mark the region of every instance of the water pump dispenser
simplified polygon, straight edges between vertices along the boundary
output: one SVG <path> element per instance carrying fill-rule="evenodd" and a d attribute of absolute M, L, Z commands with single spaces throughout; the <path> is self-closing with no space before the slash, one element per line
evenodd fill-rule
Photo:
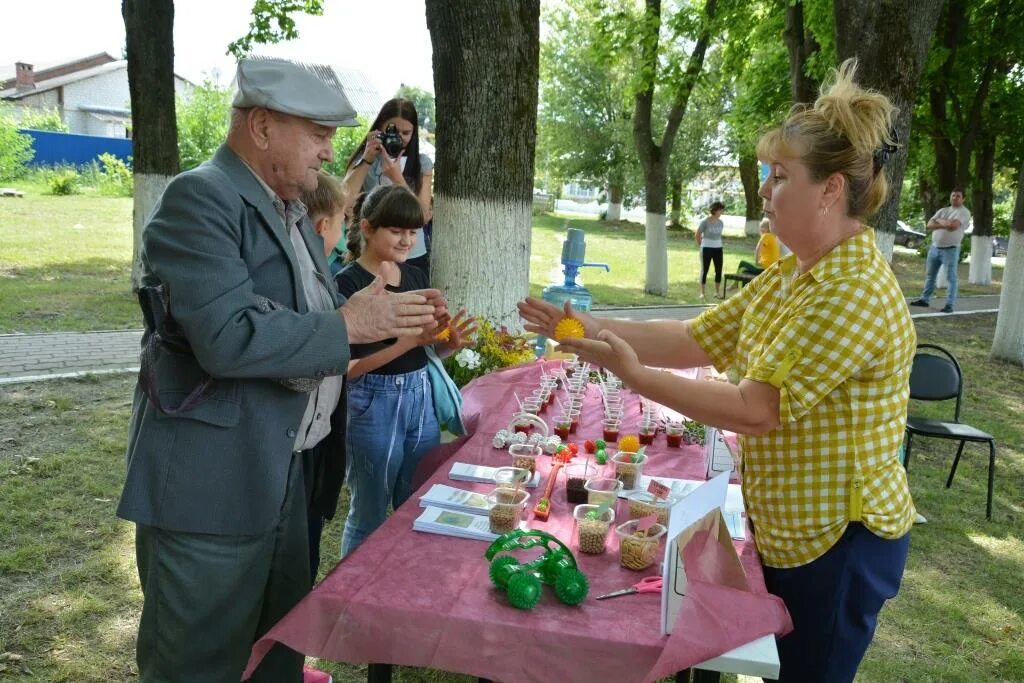
<path fill-rule="evenodd" d="M 607 263 L 585 263 L 585 234 L 583 230 L 575 228 L 568 228 L 567 235 L 562 248 L 561 260 L 565 282 L 552 284 L 544 288 L 542 295 L 543 300 L 562 309 L 566 301 L 570 302 L 573 309 L 579 311 L 590 311 L 593 299 L 589 291 L 575 281 L 581 267 L 599 267 L 611 271 Z M 544 355 L 547 337 L 538 334 L 535 346 L 535 352 L 538 357 Z"/>

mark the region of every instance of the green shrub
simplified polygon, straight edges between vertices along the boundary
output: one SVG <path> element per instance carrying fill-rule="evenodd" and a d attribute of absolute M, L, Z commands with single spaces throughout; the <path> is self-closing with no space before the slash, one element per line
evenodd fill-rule
<path fill-rule="evenodd" d="M 53 170 L 49 175 L 47 181 L 51 194 L 63 196 L 79 194 L 81 191 L 80 183 L 81 177 L 77 170 L 73 168 L 62 168 Z"/>
<path fill-rule="evenodd" d="M 15 120 L 7 105 L 0 105 L 0 179 L 12 179 L 21 177 L 25 173 L 26 165 L 34 156 L 31 137 L 18 132 L 19 125 Z"/>
<path fill-rule="evenodd" d="M 53 108 L 33 111 L 23 116 L 20 122 L 20 127 L 24 129 L 29 129 L 43 131 L 62 132 L 66 133 L 69 132 L 69 127 L 62 119 L 57 109 Z"/>
<path fill-rule="evenodd" d="M 133 175 L 132 168 L 125 162 L 112 154 L 104 153 L 99 156 L 99 161 L 102 167 L 97 178 L 97 186 L 101 194 L 108 196 L 133 196 Z"/>

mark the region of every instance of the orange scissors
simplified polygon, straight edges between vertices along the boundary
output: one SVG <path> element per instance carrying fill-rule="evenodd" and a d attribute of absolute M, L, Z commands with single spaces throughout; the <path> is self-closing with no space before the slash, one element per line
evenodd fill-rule
<path fill-rule="evenodd" d="M 660 576 L 649 576 L 630 587 L 601 595 L 595 598 L 599 600 L 621 596 L 642 593 L 661 593 L 663 586 L 663 578 Z"/>

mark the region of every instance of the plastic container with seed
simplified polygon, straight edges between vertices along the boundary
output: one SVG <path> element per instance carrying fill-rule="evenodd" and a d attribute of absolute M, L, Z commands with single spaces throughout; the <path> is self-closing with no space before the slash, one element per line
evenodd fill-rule
<path fill-rule="evenodd" d="M 615 518 L 614 509 L 594 505 L 582 504 L 575 507 L 573 513 L 575 521 L 575 539 L 577 548 L 580 552 L 590 554 L 600 554 L 605 551 L 608 532 Z"/>
<path fill-rule="evenodd" d="M 614 464 L 616 477 L 622 482 L 624 490 L 628 490 L 635 489 L 641 477 L 643 465 L 648 457 L 644 454 L 635 452 L 620 451 L 611 457 Z"/>
<path fill-rule="evenodd" d="M 508 450 L 512 460 L 512 466 L 516 468 L 527 469 L 532 473 L 536 471 L 536 461 L 543 451 L 540 446 L 528 444 L 511 444 Z"/>
<path fill-rule="evenodd" d="M 498 488 L 515 488 L 524 486 L 531 479 L 531 472 L 527 469 L 507 466 L 497 468 L 494 474 L 494 482 Z"/>
<path fill-rule="evenodd" d="M 597 477 L 598 473 L 598 469 L 596 465 L 592 463 L 576 463 L 567 466 L 565 470 L 566 474 L 566 496 L 569 503 L 574 505 L 588 503 L 588 494 L 585 486 L 588 480 Z"/>
<path fill-rule="evenodd" d="M 588 496 L 587 503 L 593 505 L 607 504 L 614 507 L 617 501 L 618 492 L 622 490 L 622 482 L 614 478 L 597 478 L 588 480 L 585 484 Z"/>
<path fill-rule="evenodd" d="M 661 539 L 668 529 L 663 525 L 657 523 L 642 531 L 638 529 L 639 520 L 630 520 L 618 526 L 616 532 L 619 542 L 619 554 L 621 567 L 637 571 L 643 570 L 654 564 L 660 556 L 659 549 Z"/>
<path fill-rule="evenodd" d="M 515 530 L 523 518 L 529 496 L 527 492 L 520 489 L 498 487 L 485 497 L 490 507 L 489 515 L 490 529 L 491 533 L 503 534 Z"/>
<path fill-rule="evenodd" d="M 653 514 L 657 514 L 657 523 L 667 526 L 672 501 L 668 499 L 661 499 L 648 491 L 639 490 L 627 495 L 629 516 L 632 521 Z"/>

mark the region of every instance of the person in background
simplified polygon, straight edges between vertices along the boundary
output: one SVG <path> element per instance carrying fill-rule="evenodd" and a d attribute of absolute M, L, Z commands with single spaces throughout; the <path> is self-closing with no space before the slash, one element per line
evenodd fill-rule
<path fill-rule="evenodd" d="M 142 232 L 140 301 L 146 323 L 139 381 L 133 398 L 126 452 L 127 473 L 117 515 L 135 523 L 135 549 L 143 600 L 136 650 L 140 681 L 239 681 L 254 642 L 284 615 L 310 590 L 306 487 L 309 450 L 331 435 L 329 416 L 350 358 L 350 345 L 421 334 L 448 313 L 437 290 L 383 296 L 383 280 L 345 300 L 330 281 L 322 246 L 298 198 L 318 185 L 317 171 L 334 157 L 331 141 L 337 126 L 356 125 L 356 113 L 342 93 L 322 80 L 315 68 L 281 59 L 241 59 L 227 138 L 211 160 L 171 180 Z M 275 644 L 251 680 L 296 683 L 302 680 L 303 655 Z"/>
<path fill-rule="evenodd" d="M 399 185 L 409 190 L 418 198 L 425 224 L 432 218 L 432 181 L 433 163 L 428 156 L 419 151 L 419 132 L 418 115 L 414 103 L 409 99 L 395 98 L 383 104 L 365 139 L 352 154 L 347 165 L 348 170 L 343 183 L 346 194 L 353 201 L 363 192 L 369 192 L 381 185 Z M 429 257 L 425 240 L 418 239 L 411 250 L 407 263 L 420 268 L 429 273 Z M 389 152 L 384 148 L 384 136 L 392 125 L 401 141 L 400 149 Z"/>
<path fill-rule="evenodd" d="M 311 580 L 315 583 L 320 561 L 320 541 L 324 524 L 334 517 L 345 470 L 345 431 L 347 415 L 344 381 L 334 406 L 325 405 L 323 409 L 331 411 L 331 430 L 329 436 L 310 449 L 308 470 L 314 474 L 307 482 L 309 545 Z M 315 231 L 322 240 L 325 257 L 330 255 L 341 240 L 343 229 L 343 217 L 347 201 L 340 180 L 322 170 L 318 173 L 318 182 L 315 190 L 303 192 L 300 197 Z"/>
<path fill-rule="evenodd" d="M 709 216 L 701 221 L 695 234 L 695 239 L 700 249 L 701 266 L 700 283 L 700 298 L 705 300 L 705 287 L 709 267 L 713 262 L 715 270 L 715 292 L 716 298 L 723 298 L 724 294 L 722 287 L 723 243 L 722 234 L 724 227 L 721 217 L 725 208 L 724 202 L 716 201 L 711 204 Z"/>
<path fill-rule="evenodd" d="M 758 266 L 762 269 L 766 269 L 772 265 L 781 258 L 781 250 L 780 243 L 775 234 L 771 232 L 770 220 L 764 218 L 760 224 L 760 230 L 761 236 L 755 249 L 755 259 Z"/>
<path fill-rule="evenodd" d="M 931 297 L 934 291 L 938 274 L 941 267 L 945 267 L 948 281 L 946 305 L 940 310 L 944 313 L 954 312 L 958 291 L 958 268 L 960 253 L 960 246 L 966 231 L 971 222 L 971 214 L 964 204 L 964 197 L 962 189 L 956 188 L 950 193 L 950 206 L 938 210 L 927 224 L 927 230 L 932 233 L 932 243 L 928 252 L 926 267 L 926 280 L 921 297 L 911 302 L 911 306 L 929 307 Z"/>
<path fill-rule="evenodd" d="M 564 314 L 582 321 L 585 337 L 565 340 L 561 349 L 613 371 L 629 388 L 693 419 L 739 434 L 744 500 L 769 591 L 784 600 L 795 629 L 778 640 L 781 682 L 847 683 L 853 681 L 885 601 L 897 595 L 906 561 L 915 511 L 899 452 L 903 440 L 916 333 L 898 282 L 865 222 L 884 204 L 889 191 L 884 165 L 895 149 L 894 108 L 885 96 L 855 84 L 856 60 L 846 60 L 813 104 L 796 105 L 781 126 L 768 132 L 757 144 L 758 157 L 770 165 L 770 174 L 759 190 L 773 232 L 793 250 L 794 258 L 784 258 L 722 304 L 706 310 L 694 321 L 623 321 L 596 317 L 533 299 L 518 304 L 527 329 L 550 336 Z M 664 372 L 659 369 L 707 366 L 726 373 L 734 382 L 705 382 Z"/>
<path fill-rule="evenodd" d="M 755 248 L 755 259 L 756 265 L 745 260 L 741 260 L 738 267 L 738 272 L 758 275 L 780 259 L 780 244 L 777 238 L 770 230 L 770 221 L 763 219 L 759 225 L 761 236 Z"/>
<path fill-rule="evenodd" d="M 348 368 L 347 482 L 352 495 L 341 543 L 342 558 L 349 556 L 385 519 L 389 505 L 395 510 L 409 498 L 414 471 L 425 453 L 440 443 L 440 431 L 435 411 L 428 370 L 427 345 L 443 357 L 461 348 L 475 328 L 475 321 L 461 310 L 450 320 L 441 320 L 438 329 L 424 331 L 423 335 L 353 346 L 353 359 Z M 379 276 L 385 278 L 387 292 L 399 293 L 427 288 L 428 280 L 425 272 L 405 262 L 423 223 L 421 206 L 416 197 L 403 186 L 381 186 L 357 200 L 347 240 L 348 263 L 336 278 L 341 293 L 356 292 Z M 449 336 L 440 342 L 437 331 L 447 325 Z"/>

